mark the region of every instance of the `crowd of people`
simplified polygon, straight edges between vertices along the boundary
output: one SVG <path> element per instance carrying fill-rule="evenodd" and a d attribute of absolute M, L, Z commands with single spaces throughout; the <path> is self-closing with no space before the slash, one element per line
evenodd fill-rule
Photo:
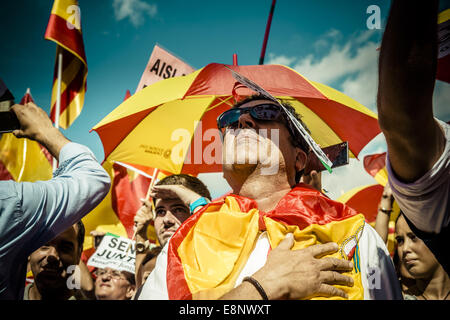
<path fill-rule="evenodd" d="M 438 0 L 419 3 L 393 1 L 380 49 L 378 95 L 378 119 L 388 147 L 386 163 L 389 179 L 381 199 L 375 229 L 369 225 L 362 214 L 347 206 L 330 199 L 321 192 L 320 173 L 302 174 L 311 151 L 303 137 L 293 130 L 285 110 L 302 122 L 301 117 L 288 103 L 282 102 L 283 107 L 262 95 L 255 95 L 240 101 L 219 117 L 225 153 L 229 144 L 250 157 L 252 145 L 245 139 L 234 139 L 228 128 L 237 136 L 262 129 L 279 130 L 279 142 L 271 151 L 279 160 L 278 172 L 269 175 L 261 173 L 266 165 L 263 161 L 223 164 L 223 175 L 232 189 L 231 193 L 213 200 L 208 189 L 198 178 L 183 174 L 170 175 L 156 183 L 135 216 L 135 272 L 107 267 L 92 270 L 81 259 L 85 230 L 81 219 L 99 204 L 110 188 L 110 178 L 88 148 L 68 140 L 53 126 L 45 111 L 31 103 L 13 107 L 21 126 L 13 135 L 39 141 L 60 163 L 51 180 L 35 182 L 0 181 L 0 300 L 80 300 L 249 299 L 303 299 L 320 298 L 389 300 L 393 299 L 450 300 L 449 255 L 446 246 L 449 242 L 450 207 L 448 198 L 450 190 L 450 126 L 433 117 L 432 96 L 434 88 L 437 56 L 436 33 Z M 388 228 L 393 201 L 402 209 L 395 226 L 396 249 L 392 259 L 386 247 Z M 147 228 L 153 222 L 157 239 L 156 245 L 147 239 Z M 255 115 L 248 111 L 255 107 L 270 108 L 270 112 Z M 25 286 L 27 268 L 33 272 L 34 282 Z M 79 285 L 72 285 L 73 266 L 78 271 Z M 105 234 L 97 232 L 91 235 L 100 238 Z M 261 137 L 268 145 L 271 137 Z"/>

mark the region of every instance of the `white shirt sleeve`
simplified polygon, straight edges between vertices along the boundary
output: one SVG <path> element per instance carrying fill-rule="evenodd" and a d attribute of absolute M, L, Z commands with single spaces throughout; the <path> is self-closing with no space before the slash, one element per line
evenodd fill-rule
<path fill-rule="evenodd" d="M 389 182 L 393 192 L 394 197 L 402 211 L 413 224 L 420 230 L 426 232 L 440 233 L 441 229 L 449 225 L 450 219 L 450 204 L 449 200 L 450 188 L 450 125 L 436 119 L 440 125 L 446 137 L 446 144 L 443 152 L 441 156 L 430 171 L 414 182 L 410 183 L 402 183 L 395 175 L 389 162 L 389 154 L 387 154 L 386 168 L 388 172 Z"/>
<path fill-rule="evenodd" d="M 395 269 L 394 265 L 384 242 L 375 230 L 366 222 L 358 244 L 359 248 L 360 262 L 361 279 L 364 289 L 364 300 L 403 300 L 399 281 Z"/>

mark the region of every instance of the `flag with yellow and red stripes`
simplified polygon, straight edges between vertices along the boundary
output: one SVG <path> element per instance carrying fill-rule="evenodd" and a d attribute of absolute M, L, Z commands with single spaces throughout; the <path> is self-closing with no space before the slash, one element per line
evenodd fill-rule
<path fill-rule="evenodd" d="M 52 93 L 50 117 L 54 123 L 56 120 L 56 108 L 58 73 L 58 57 L 61 52 L 62 55 L 62 66 L 60 96 L 59 126 L 66 129 L 71 125 L 81 112 L 84 103 L 84 99 L 86 88 L 87 68 L 87 64 L 81 28 L 81 21 L 80 10 L 77 0 L 55 0 L 52 9 L 49 21 L 44 38 L 53 41 L 57 44 L 57 50 Z"/>

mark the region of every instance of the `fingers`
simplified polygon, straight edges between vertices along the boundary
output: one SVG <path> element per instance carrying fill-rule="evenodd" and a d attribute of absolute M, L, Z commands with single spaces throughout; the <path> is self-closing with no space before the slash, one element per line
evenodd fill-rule
<path fill-rule="evenodd" d="M 353 270 L 353 263 L 350 261 L 335 258 L 329 257 L 327 258 L 323 258 L 319 260 L 321 265 L 321 270 L 346 271 L 347 272 Z"/>
<path fill-rule="evenodd" d="M 333 285 L 340 285 L 345 286 L 352 287 L 354 283 L 353 279 L 349 276 L 344 275 L 338 272 L 332 271 L 322 271 L 321 273 L 321 277 L 322 283 Z"/>
<path fill-rule="evenodd" d="M 153 198 L 159 198 L 164 199 L 177 198 L 179 197 L 174 189 L 174 186 L 168 185 L 162 185 L 158 186 L 153 186 L 151 190 L 150 196 Z"/>
<path fill-rule="evenodd" d="M 152 204 L 151 204 L 150 200 L 142 198 L 139 200 L 144 204 L 142 205 L 148 208 L 152 208 Z"/>
<path fill-rule="evenodd" d="M 314 257 L 319 257 L 325 255 L 331 254 L 337 252 L 339 248 L 337 244 L 333 242 L 331 242 L 324 244 L 320 244 L 314 245 L 308 248 L 311 252 Z"/>
<path fill-rule="evenodd" d="M 316 296 L 328 296 L 326 297 L 338 296 L 347 299 L 348 297 L 348 295 L 341 289 L 339 289 L 331 285 L 326 284 L 322 283 L 319 288 L 318 292 L 317 292 Z"/>
<path fill-rule="evenodd" d="M 294 243 L 294 237 L 292 233 L 287 233 L 289 234 L 286 234 L 285 238 L 281 241 L 276 249 L 286 250 L 290 250 L 292 247 Z"/>

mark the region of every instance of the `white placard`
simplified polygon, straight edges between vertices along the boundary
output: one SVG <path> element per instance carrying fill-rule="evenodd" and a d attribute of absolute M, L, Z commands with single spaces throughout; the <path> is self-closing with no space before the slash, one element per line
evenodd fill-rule
<path fill-rule="evenodd" d="M 99 268 L 104 268 L 108 267 L 115 270 L 122 271 L 126 271 L 135 274 L 135 242 L 127 238 L 114 235 L 108 232 L 103 238 L 99 246 L 93 255 L 89 259 L 87 263 L 88 266 Z"/>

